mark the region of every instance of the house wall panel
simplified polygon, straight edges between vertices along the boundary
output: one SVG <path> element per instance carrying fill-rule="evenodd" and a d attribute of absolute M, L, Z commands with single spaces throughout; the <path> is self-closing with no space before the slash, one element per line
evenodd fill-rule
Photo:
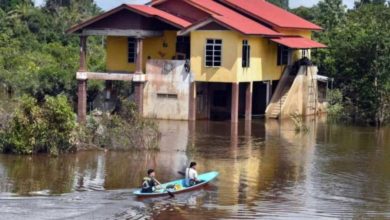
<path fill-rule="evenodd" d="M 196 81 L 209 82 L 223 82 L 227 83 L 232 82 L 247 82 L 254 81 L 275 80 L 279 79 L 284 68 L 284 66 L 277 66 L 277 44 L 272 42 L 267 39 L 256 36 L 246 36 L 233 31 L 193 31 L 191 34 L 191 66 L 193 73 L 194 71 Z M 204 57 L 206 40 L 212 38 L 223 40 L 222 51 L 222 67 L 206 67 Z M 249 68 L 242 68 L 242 40 L 248 40 L 251 47 L 251 60 Z"/>
<path fill-rule="evenodd" d="M 150 118 L 182 120 L 189 120 L 189 115 L 190 87 L 193 77 L 191 73 L 186 71 L 184 67 L 186 61 L 158 60 L 148 60 L 147 65 L 146 76 L 148 80 L 144 89 L 144 107 L 143 116 Z"/>
<path fill-rule="evenodd" d="M 143 66 L 145 70 L 146 63 L 148 59 L 166 59 L 171 60 L 176 54 L 176 31 L 165 31 L 163 36 L 159 37 L 152 37 L 144 39 L 143 48 L 144 48 L 143 55 Z M 107 59 L 106 63 L 107 71 L 114 72 L 135 72 L 135 63 L 128 63 L 127 44 L 127 37 L 116 37 L 108 36 L 107 39 L 107 45 L 106 49 L 107 55 Z"/>

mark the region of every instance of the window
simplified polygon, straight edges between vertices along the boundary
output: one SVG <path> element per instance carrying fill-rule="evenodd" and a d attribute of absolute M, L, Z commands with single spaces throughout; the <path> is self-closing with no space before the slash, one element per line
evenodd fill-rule
<path fill-rule="evenodd" d="M 279 66 L 282 65 L 286 65 L 288 64 L 289 50 L 287 47 L 280 45 L 278 45 L 277 61 L 277 65 Z"/>
<path fill-rule="evenodd" d="M 207 39 L 206 43 L 205 58 L 205 66 L 208 67 L 217 67 L 221 66 L 222 50 L 222 40 L 220 39 Z"/>
<path fill-rule="evenodd" d="M 242 53 L 242 67 L 245 68 L 250 67 L 250 50 L 251 50 L 250 46 L 248 42 L 248 40 L 244 40 L 243 42 Z"/>
<path fill-rule="evenodd" d="M 134 63 L 136 62 L 137 50 L 137 43 L 135 38 L 128 38 L 128 63 Z"/>

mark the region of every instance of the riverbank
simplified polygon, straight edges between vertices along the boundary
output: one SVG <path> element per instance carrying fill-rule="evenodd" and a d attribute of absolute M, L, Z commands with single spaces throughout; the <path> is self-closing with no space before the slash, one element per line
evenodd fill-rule
<path fill-rule="evenodd" d="M 75 115 L 67 97 L 63 95 L 54 96 L 46 96 L 41 102 L 30 96 L 22 96 L 17 99 L 17 106 L 10 112 L 0 109 L 0 153 L 12 154 L 31 155 L 45 153 L 55 156 L 66 153 L 76 152 L 80 150 L 92 149 L 117 150 L 158 150 L 159 132 L 155 121 L 141 117 L 135 104 L 131 101 L 125 98 L 118 100 L 117 106 L 112 112 L 102 112 L 96 114 L 97 111 L 91 112 L 86 123 L 77 123 Z"/>
<path fill-rule="evenodd" d="M 234 129 L 229 122 L 207 122 L 201 121 L 194 124 L 186 122 L 159 121 L 161 135 L 160 152 L 82 152 L 57 158 L 42 155 L 26 157 L 22 156 L 0 155 L 0 198 L 2 206 L 0 210 L 1 216 L 19 217 L 21 213 L 31 212 L 30 219 L 50 219 L 54 214 L 45 207 L 49 206 L 56 210 L 55 217 L 82 219 L 102 218 L 109 219 L 125 219 L 135 212 L 138 218 L 148 218 L 150 213 L 154 219 L 163 219 L 168 216 L 179 218 L 254 218 L 258 217 L 267 218 L 388 218 L 389 208 L 388 187 L 390 183 L 390 148 L 389 127 L 379 130 L 372 128 L 329 124 L 324 119 L 315 121 L 311 120 L 306 122 L 310 129 L 308 133 L 296 133 L 292 122 L 284 122 L 255 120 L 250 128 L 241 123 Z M 176 173 L 193 160 L 198 162 L 200 172 L 214 170 L 221 172 L 219 179 L 202 191 L 181 195 L 173 199 L 159 199 L 139 201 L 130 193 L 138 187 L 146 169 L 152 167 L 156 169 L 159 180 L 163 182 L 181 177 Z M 107 209 L 102 209 L 102 204 L 107 204 Z M 25 205 L 34 200 L 34 205 Z"/>

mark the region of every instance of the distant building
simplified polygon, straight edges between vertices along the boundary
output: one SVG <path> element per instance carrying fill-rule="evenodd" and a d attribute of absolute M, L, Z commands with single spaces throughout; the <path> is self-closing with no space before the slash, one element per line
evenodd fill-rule
<path fill-rule="evenodd" d="M 80 69 L 77 75 L 78 83 L 78 113 L 80 122 L 86 120 L 86 88 L 87 80 L 125 80 L 134 82 L 134 98 L 143 116 L 167 119 L 194 120 L 199 119 L 229 119 L 236 123 L 241 115 L 250 122 L 253 115 L 264 115 L 269 118 L 281 118 L 293 113 L 308 115 L 324 111 L 319 91 L 315 67 L 309 65 L 307 59 L 301 67 L 292 65 L 304 57 L 310 58 L 310 50 L 314 48 L 323 48 L 327 46 L 311 40 L 312 32 L 322 30 L 318 26 L 264 0 L 155 0 L 146 5 L 122 5 L 71 28 L 66 32 L 80 35 Z M 87 51 L 86 38 L 91 35 L 107 36 L 106 45 L 106 73 L 88 72 L 86 62 Z"/>

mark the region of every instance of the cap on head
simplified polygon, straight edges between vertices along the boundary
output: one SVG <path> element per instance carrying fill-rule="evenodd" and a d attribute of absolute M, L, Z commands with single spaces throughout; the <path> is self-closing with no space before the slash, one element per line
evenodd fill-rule
<path fill-rule="evenodd" d="M 148 175 L 152 174 L 154 171 L 153 169 L 149 169 L 147 172 Z"/>
<path fill-rule="evenodd" d="M 195 162 L 191 162 L 190 164 L 190 168 L 191 168 L 197 165 L 197 163 Z"/>

